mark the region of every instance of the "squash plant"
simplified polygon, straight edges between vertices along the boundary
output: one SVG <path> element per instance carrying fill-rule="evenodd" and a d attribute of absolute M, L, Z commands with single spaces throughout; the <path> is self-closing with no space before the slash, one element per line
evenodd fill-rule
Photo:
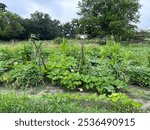
<path fill-rule="evenodd" d="M 103 93 L 110 94 L 120 89 L 125 88 L 126 84 L 122 81 L 116 78 L 114 74 L 113 76 L 113 72 L 109 64 L 110 63 L 105 60 L 101 59 L 97 60 L 97 63 L 93 65 L 93 61 L 89 60 L 90 58 L 87 57 L 86 62 L 86 63 L 83 67 L 82 65 L 82 69 L 79 73 L 78 70 L 78 59 L 72 56 L 68 56 L 64 55 L 59 51 L 52 52 L 49 56 L 47 67 L 48 69 L 47 73 L 48 77 L 52 83 L 57 84 L 58 84 L 65 87 L 65 88 L 72 89 L 72 90 L 81 88 L 85 91 L 88 90 L 92 91 L 96 91 L 100 93 Z"/>

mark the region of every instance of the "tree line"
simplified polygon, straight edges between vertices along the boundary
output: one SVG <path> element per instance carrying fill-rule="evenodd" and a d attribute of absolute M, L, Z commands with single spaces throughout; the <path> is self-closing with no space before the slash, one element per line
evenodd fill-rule
<path fill-rule="evenodd" d="M 136 34 L 136 30 L 137 28 L 136 23 L 139 22 L 139 16 L 140 18 L 139 10 L 141 7 L 140 3 L 139 5 L 139 0 L 105 0 L 83 0 L 78 3 L 79 10 L 77 14 L 81 17 L 78 19 L 74 19 L 70 22 L 63 24 L 58 20 L 54 19 L 55 20 L 52 20 L 49 14 L 42 13 L 37 11 L 32 14 L 30 18 L 23 18 L 18 15 L 7 10 L 7 6 L 5 4 L 1 3 L 0 4 L 0 39 L 2 40 L 19 39 L 28 39 L 31 34 L 35 34 L 36 35 L 42 40 L 49 40 L 53 39 L 57 37 L 62 37 L 75 38 L 77 34 L 85 34 L 90 38 L 100 38 L 108 36 L 113 35 L 116 40 L 126 40 L 131 38 Z"/>
<path fill-rule="evenodd" d="M 40 12 L 37 11 L 32 14 L 31 13 L 31 18 L 25 18 L 25 19 L 21 17 L 17 14 L 11 12 L 7 10 L 7 6 L 5 4 L 1 3 L 0 4 L 0 38 L 1 40 L 20 39 L 27 39 L 29 38 L 31 34 L 35 34 L 39 39 L 44 40 L 49 40 L 53 39 L 57 37 L 61 37 L 66 36 L 70 38 L 74 38 L 75 36 L 74 28 L 73 28 L 72 24 L 68 22 L 68 23 L 63 24 L 62 25 L 60 21 L 55 19 L 53 21 L 51 18 L 49 15 L 50 14 L 47 14 Z"/>

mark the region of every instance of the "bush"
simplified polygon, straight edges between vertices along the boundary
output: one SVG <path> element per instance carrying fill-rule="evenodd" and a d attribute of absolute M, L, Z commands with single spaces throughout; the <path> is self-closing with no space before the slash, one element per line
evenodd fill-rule
<path fill-rule="evenodd" d="M 133 84 L 145 87 L 149 87 L 150 89 L 150 68 L 144 67 L 130 67 L 129 69 L 128 67 L 127 73 L 129 80 L 130 83 Z"/>
<path fill-rule="evenodd" d="M 10 94 L 0 94 L 0 113 L 50 113 L 71 113 L 84 112 L 89 113 L 94 112 L 92 113 L 103 112 L 130 112 L 141 112 L 140 108 L 143 105 L 133 100 L 128 98 L 126 95 L 122 94 L 114 94 L 108 97 L 104 95 L 98 96 L 94 94 L 93 95 L 87 94 L 83 95 L 79 94 L 64 94 L 48 95 L 34 96 L 24 95 Z"/>
<path fill-rule="evenodd" d="M 55 44 L 59 44 L 63 43 L 63 38 L 58 37 L 53 40 L 53 41 Z"/>
<path fill-rule="evenodd" d="M 14 87 L 18 88 L 22 88 L 24 89 L 30 87 L 35 87 L 43 83 L 43 77 L 40 71 L 38 66 L 35 65 L 30 63 L 25 63 L 27 64 L 19 64 L 14 67 L 14 69 L 7 74 L 3 75 L 3 80 L 7 82 L 8 83 L 12 83 Z"/>
<path fill-rule="evenodd" d="M 12 53 L 7 49 L 1 49 L 0 47 L 0 61 L 6 61 L 12 58 Z"/>
<path fill-rule="evenodd" d="M 16 56 L 15 56 L 19 62 L 23 63 L 27 63 L 25 62 L 33 60 L 33 53 L 34 51 L 32 45 L 25 44 L 23 47 L 24 48 L 22 48 L 16 52 Z"/>
<path fill-rule="evenodd" d="M 29 45 L 23 45 L 23 47 L 19 48 L 15 48 L 14 50 L 4 49 L 0 49 L 0 71 L 5 70 L 5 72 L 8 71 L 12 70 L 14 65 L 14 64 L 19 63 L 26 63 L 27 61 L 31 61 L 32 59 L 33 54 L 33 50 L 31 46 Z"/>
<path fill-rule="evenodd" d="M 112 72 L 115 76 L 115 77 L 121 80 L 126 81 L 126 79 L 124 71 L 126 69 L 127 65 L 127 60 L 130 54 L 130 52 L 120 47 L 122 46 L 120 44 L 113 41 L 107 41 L 107 42 L 106 46 L 103 47 L 102 52 L 102 58 L 107 60 L 108 61 L 112 71 L 114 72 Z"/>
<path fill-rule="evenodd" d="M 7 74 L 8 72 L 9 74 L 9 70 L 10 72 L 13 68 L 15 60 L 12 58 L 12 59 L 0 61 L 0 83 L 4 83 L 4 81 L 3 76 Z"/>

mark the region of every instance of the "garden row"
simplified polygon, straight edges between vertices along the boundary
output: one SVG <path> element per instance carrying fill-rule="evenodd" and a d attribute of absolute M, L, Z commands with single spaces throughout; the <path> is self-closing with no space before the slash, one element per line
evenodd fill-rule
<path fill-rule="evenodd" d="M 102 47 L 95 45 L 85 45 L 82 49 L 79 44 L 70 44 L 66 41 L 58 46 L 51 47 L 52 48 L 44 47 L 42 49 L 42 56 L 44 60 L 46 68 L 43 65 L 39 60 L 40 57 L 34 57 L 35 53 L 35 48 L 29 43 L 28 43 L 13 47 L 12 48 L 10 44 L 10 48 L 3 46 L 0 49 L 0 83 L 3 85 L 8 86 L 10 85 L 16 88 L 23 88 L 34 87 L 45 84 L 45 82 L 49 82 L 52 84 L 58 85 L 72 90 L 95 91 L 102 94 L 110 94 L 127 88 L 127 84 L 134 84 L 140 86 L 146 87 L 150 87 L 150 50 L 147 50 L 142 56 L 142 52 L 136 51 L 132 51 L 127 47 L 123 47 L 119 44 L 112 41 L 108 41 L 107 45 Z M 144 54 L 144 58 L 142 57 Z"/>

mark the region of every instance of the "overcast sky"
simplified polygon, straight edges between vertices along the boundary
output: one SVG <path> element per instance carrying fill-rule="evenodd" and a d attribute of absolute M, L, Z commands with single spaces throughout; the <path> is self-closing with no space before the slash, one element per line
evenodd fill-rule
<path fill-rule="evenodd" d="M 42 12 L 47 13 L 51 16 L 52 19 L 57 19 L 63 22 L 71 21 L 72 18 L 76 18 L 77 17 L 76 13 L 78 10 L 77 5 L 79 0 L 0 0 L 0 2 L 4 3 L 8 6 L 8 10 L 12 12 L 16 13 L 25 18 L 31 16 L 29 15 L 38 10 Z M 140 21 L 142 21 L 138 24 L 139 28 L 141 28 L 145 29 L 150 28 L 150 10 L 149 12 L 150 4 L 150 0 L 140 0 L 140 3 L 143 5 L 141 11 L 140 9 L 141 16 Z"/>

